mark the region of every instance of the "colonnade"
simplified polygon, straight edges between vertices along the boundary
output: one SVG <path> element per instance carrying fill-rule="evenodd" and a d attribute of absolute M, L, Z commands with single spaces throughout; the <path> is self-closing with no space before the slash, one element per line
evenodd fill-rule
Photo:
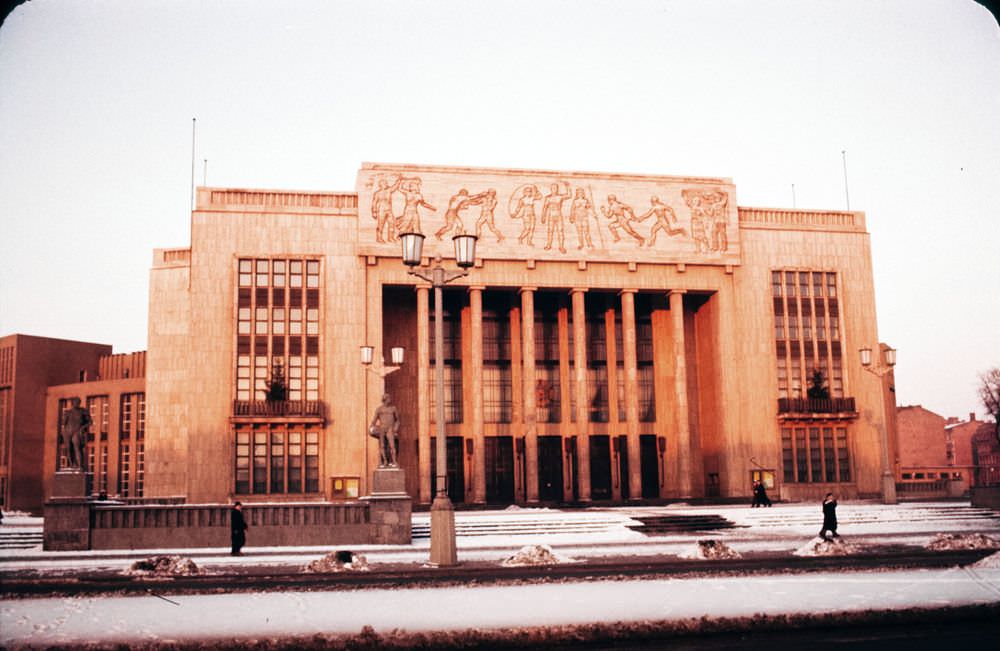
<path fill-rule="evenodd" d="M 657 403 L 656 434 L 673 438 L 668 448 L 677 457 L 668 464 L 674 475 L 668 488 L 661 489 L 661 496 L 692 497 L 700 490 L 691 472 L 700 464 L 692 463 L 701 450 L 693 449 L 689 411 L 687 346 L 685 340 L 684 290 L 666 290 L 668 309 L 654 316 L 654 387 Z M 620 289 L 616 305 L 609 305 L 604 314 L 607 352 L 608 435 L 627 437 L 628 476 L 621 479 L 631 497 L 641 496 L 640 417 L 635 299 L 638 289 Z M 586 288 L 569 289 L 569 305 L 558 310 L 562 437 L 576 436 L 575 461 L 579 470 L 575 475 L 574 492 L 579 502 L 592 501 L 589 438 L 594 432 L 594 423 L 590 422 L 586 330 Z M 513 394 L 509 429 L 515 440 L 523 440 L 523 479 L 517 487 L 518 502 L 539 503 L 539 429 L 536 406 L 535 304 L 538 287 L 521 287 L 508 315 L 511 338 L 511 386 Z M 484 419 L 483 376 L 483 297 L 485 286 L 468 286 L 468 316 L 463 316 L 462 375 L 465 408 L 462 426 L 463 437 L 471 442 L 471 492 L 466 501 L 483 504 L 487 501 L 486 426 Z M 431 438 L 433 431 L 429 396 L 425 390 L 431 377 L 429 285 L 416 286 L 417 301 L 418 421 L 419 501 L 428 504 L 432 498 Z M 624 419 L 619 412 L 617 393 L 619 368 L 617 364 L 616 307 L 621 314 L 624 384 Z M 570 393 L 575 394 L 575 419 L 571 418 Z M 569 335 L 573 336 L 572 371 L 569 362 Z M 611 499 L 620 499 L 622 491 L 617 489 Z M 661 399 L 669 403 L 669 409 L 661 408 Z"/>

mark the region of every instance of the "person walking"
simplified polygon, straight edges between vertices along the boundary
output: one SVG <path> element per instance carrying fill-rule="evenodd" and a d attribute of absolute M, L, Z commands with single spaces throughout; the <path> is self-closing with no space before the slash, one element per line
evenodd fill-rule
<path fill-rule="evenodd" d="M 825 540 L 830 540 L 826 534 L 827 530 L 831 533 L 832 537 L 839 538 L 837 531 L 838 526 L 836 512 L 837 502 L 832 493 L 827 493 L 822 503 L 823 519 L 822 527 L 818 535 Z"/>
<path fill-rule="evenodd" d="M 766 487 L 763 481 L 756 481 L 754 488 L 754 501 L 755 505 L 763 507 L 771 507 L 772 503 L 766 492 Z"/>
<path fill-rule="evenodd" d="M 752 500 L 751 507 L 754 508 L 760 506 L 759 497 L 759 490 L 760 482 L 755 479 L 752 484 Z"/>
<path fill-rule="evenodd" d="M 241 549 L 245 545 L 246 539 L 246 531 L 248 527 L 242 509 L 242 503 L 237 500 L 230 511 L 231 519 L 231 555 L 235 556 L 242 555 Z"/>

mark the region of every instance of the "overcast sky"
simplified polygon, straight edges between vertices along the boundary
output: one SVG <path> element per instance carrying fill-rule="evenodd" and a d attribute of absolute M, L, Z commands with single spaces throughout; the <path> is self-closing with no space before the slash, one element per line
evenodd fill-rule
<path fill-rule="evenodd" d="M 743 206 L 790 207 L 808 208 L 846 208 L 842 151 L 847 151 L 850 208 L 865 211 L 872 239 L 880 339 L 898 348 L 897 395 L 900 404 L 921 404 L 945 416 L 980 411 L 975 392 L 976 373 L 1000 364 L 1000 30 L 987 10 L 972 1 L 679 1 L 457 2 L 129 0 L 33 0 L 14 9 L 0 30 L 0 334 L 20 333 L 111 343 L 119 353 L 146 348 L 148 277 L 152 248 L 188 245 L 192 117 L 197 117 L 197 181 L 219 186 L 351 191 L 361 161 L 399 162 L 732 177 Z"/>

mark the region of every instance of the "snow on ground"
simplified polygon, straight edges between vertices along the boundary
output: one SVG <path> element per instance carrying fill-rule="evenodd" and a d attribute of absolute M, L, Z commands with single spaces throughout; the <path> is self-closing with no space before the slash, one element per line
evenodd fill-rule
<path fill-rule="evenodd" d="M 692 546 L 681 551 L 678 555 L 680 558 L 696 560 L 714 560 L 737 559 L 743 557 L 739 553 L 735 551 L 726 544 L 716 540 L 699 540 Z"/>
<path fill-rule="evenodd" d="M 517 553 L 503 560 L 500 564 L 506 567 L 513 567 L 543 565 L 549 565 L 575 562 L 574 559 L 556 554 L 549 545 L 532 545 L 522 547 Z"/>
<path fill-rule="evenodd" d="M 188 576 L 202 574 L 200 568 L 189 558 L 177 556 L 160 555 L 133 562 L 129 568 L 122 573 L 129 576 L 163 577 L 170 576 Z"/>
<path fill-rule="evenodd" d="M 8 600 L 0 603 L 0 645 L 136 642 L 261 638 L 266 636 L 357 633 L 366 625 L 381 633 L 399 630 L 414 632 L 464 630 L 475 628 L 496 629 L 598 623 L 686 620 L 690 618 L 845 612 L 923 607 L 930 605 L 955 606 L 996 603 L 1000 598 L 1000 569 L 979 568 L 974 572 L 953 568 L 886 572 L 823 572 L 786 576 L 746 576 L 679 579 L 571 582 L 505 586 L 472 586 L 386 590 L 378 589 L 341 592 L 282 592 L 190 595 L 111 597 L 107 596 Z"/>
<path fill-rule="evenodd" d="M 304 567 L 302 571 L 306 573 L 331 573 L 349 571 L 357 571 L 366 572 L 370 569 L 366 557 L 362 554 L 357 554 L 347 551 L 338 551 L 330 552 L 320 559 L 313 560 Z"/>
<path fill-rule="evenodd" d="M 982 559 L 969 567 L 975 568 L 1000 569 L 1000 551 L 993 554 Z"/>
<path fill-rule="evenodd" d="M 947 550 L 984 549 L 995 549 L 1000 548 L 1000 542 L 990 537 L 983 534 L 937 534 L 926 547 L 929 549 L 938 551 Z"/>
<path fill-rule="evenodd" d="M 817 537 L 804 545 L 793 552 L 794 556 L 845 556 L 859 553 L 862 551 L 860 547 L 851 543 L 846 542 L 839 538 L 827 539 Z"/>
<path fill-rule="evenodd" d="M 752 509 L 747 505 L 678 506 L 597 508 L 565 510 L 526 508 L 456 513 L 457 541 L 460 562 L 499 563 L 527 545 L 548 545 L 558 554 L 580 560 L 601 560 L 624 556 L 679 556 L 709 535 L 741 555 L 760 553 L 791 554 L 813 539 L 823 519 L 817 504 L 778 504 L 770 509 Z M 887 505 L 865 502 L 842 502 L 838 512 L 842 539 L 867 549 L 888 545 L 928 546 L 937 534 L 984 534 L 1000 540 L 1000 521 L 989 511 L 970 508 L 968 502 L 910 503 Z M 227 548 L 46 552 L 38 549 L 0 551 L 0 574 L 18 571 L 57 573 L 85 570 L 123 571 L 133 561 L 154 554 L 189 556 L 207 571 L 223 571 L 232 566 L 254 565 L 297 570 L 310 561 L 331 551 L 329 546 L 255 547 L 251 529 L 243 557 L 230 557 Z M 734 529 L 648 536 L 628 527 L 642 524 L 638 518 L 658 516 L 719 514 L 737 525 Z M 429 557 L 429 539 L 417 538 L 409 545 L 354 545 L 350 551 L 364 554 L 373 568 L 381 564 L 423 564 Z M 429 526 L 429 513 L 415 513 L 413 519 L 415 529 Z M 29 525 L 41 531 L 41 518 L 27 518 Z M 0 531 L 9 529 L 7 518 Z"/>

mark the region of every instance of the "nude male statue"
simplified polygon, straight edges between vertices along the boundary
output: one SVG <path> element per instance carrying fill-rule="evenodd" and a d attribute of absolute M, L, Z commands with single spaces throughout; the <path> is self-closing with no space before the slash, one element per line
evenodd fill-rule
<path fill-rule="evenodd" d="M 377 407 L 369 429 L 369 435 L 379 440 L 380 446 L 380 458 L 379 467 L 397 467 L 397 438 L 399 427 L 399 414 L 397 408 L 391 404 L 390 394 L 385 394 L 382 399 L 382 403 Z"/>
<path fill-rule="evenodd" d="M 63 414 L 61 433 L 59 439 L 60 449 L 64 444 L 68 468 L 85 470 L 84 449 L 84 443 L 87 430 L 92 421 L 87 410 L 81 407 L 79 398 L 73 398 L 71 407 Z"/>

